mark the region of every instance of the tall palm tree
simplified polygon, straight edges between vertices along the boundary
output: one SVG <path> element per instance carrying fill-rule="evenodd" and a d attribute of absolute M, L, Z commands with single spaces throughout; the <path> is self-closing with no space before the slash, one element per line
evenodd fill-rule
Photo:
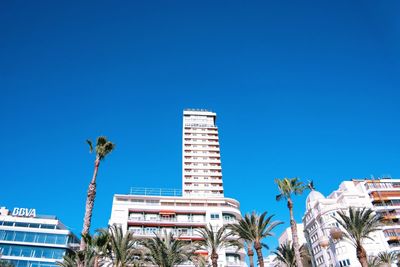
<path fill-rule="evenodd" d="M 200 248 L 207 249 L 210 253 L 212 265 L 214 267 L 218 267 L 218 253 L 221 248 L 226 247 L 233 247 L 237 249 L 241 248 L 242 246 L 238 239 L 232 237 L 232 235 L 229 230 L 227 225 L 223 226 L 217 230 L 214 230 L 215 226 L 214 228 L 210 223 L 210 225 L 205 227 L 206 228 L 197 229 L 197 231 L 203 239 L 197 242 Z"/>
<path fill-rule="evenodd" d="M 362 244 L 365 239 L 371 239 L 370 234 L 380 229 L 381 223 L 381 218 L 373 212 L 373 210 L 366 208 L 358 209 L 360 208 L 349 207 L 348 211 L 348 215 L 343 211 L 338 212 L 339 218 L 335 218 L 336 220 L 345 230 L 343 234 L 345 238 L 349 240 L 356 248 L 357 257 L 362 267 L 367 267 L 368 265 L 366 252 Z"/>
<path fill-rule="evenodd" d="M 106 136 L 98 136 L 95 149 L 96 155 L 94 167 L 94 171 L 91 182 L 90 182 L 87 194 L 85 213 L 83 228 L 82 232 L 82 236 L 85 236 L 89 234 L 90 227 L 91 225 L 91 221 L 94 204 L 96 193 L 96 180 L 99 166 L 101 161 L 115 148 L 115 144 L 107 140 Z M 85 241 L 82 237 L 80 245 L 80 250 L 85 250 Z M 93 151 L 93 146 L 91 141 L 87 140 L 91 154 Z"/>
<path fill-rule="evenodd" d="M 152 264 L 161 267 L 172 267 L 178 265 L 190 260 L 195 256 L 195 247 L 185 241 L 175 237 L 172 233 L 167 234 L 165 230 L 162 236 L 156 235 L 152 238 L 142 240 L 141 244 L 146 250 L 146 260 Z"/>
<path fill-rule="evenodd" d="M 282 244 L 272 253 L 276 255 L 276 257 L 275 261 L 281 262 L 282 263 L 289 267 L 296 267 L 295 254 L 293 246 L 291 243 L 287 242 L 287 243 Z"/>
<path fill-rule="evenodd" d="M 107 238 L 108 236 L 107 255 L 107 259 L 111 262 L 113 267 L 124 267 L 131 266 L 135 261 L 135 256 L 140 254 L 139 250 L 136 245 L 136 241 L 133 237 L 132 232 L 128 231 L 124 234 L 121 226 L 113 224 L 109 229 L 102 229 L 98 231 Z"/>
<path fill-rule="evenodd" d="M 380 252 L 377 257 L 378 259 L 379 264 L 382 266 L 390 266 L 393 264 L 397 262 L 398 255 L 399 254 L 393 251 L 392 252 L 382 251 L 384 252 Z"/>
<path fill-rule="evenodd" d="M 301 260 L 300 249 L 298 238 L 297 227 L 296 222 L 294 218 L 293 211 L 293 206 L 292 195 L 298 195 L 302 194 L 307 187 L 297 178 L 284 178 L 282 179 L 275 179 L 275 183 L 279 186 L 278 187 L 280 194 L 276 196 L 276 200 L 279 201 L 284 198 L 287 202 L 287 206 L 289 210 L 290 216 L 290 223 L 292 235 L 293 245 L 295 253 L 295 257 L 297 265 L 297 267 L 303 267 Z"/>

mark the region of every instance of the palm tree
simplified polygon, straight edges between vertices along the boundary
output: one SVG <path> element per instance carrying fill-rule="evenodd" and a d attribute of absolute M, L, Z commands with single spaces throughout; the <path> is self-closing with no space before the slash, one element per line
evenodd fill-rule
<path fill-rule="evenodd" d="M 146 250 L 146 260 L 152 264 L 156 265 L 160 267 L 172 267 L 183 263 L 192 259 L 195 255 L 195 248 L 193 245 L 189 244 L 183 240 L 174 237 L 172 233 L 167 234 L 165 230 L 162 237 L 156 234 L 154 238 L 142 240 L 141 244 Z"/>
<path fill-rule="evenodd" d="M 368 267 L 378 267 L 380 266 L 379 259 L 378 257 L 373 256 L 369 256 L 367 260 Z"/>
<path fill-rule="evenodd" d="M 282 199 L 286 199 L 290 215 L 290 223 L 292 235 L 293 245 L 295 253 L 295 257 L 296 261 L 298 267 L 303 267 L 301 260 L 300 249 L 298 238 L 297 227 L 296 222 L 294 218 L 293 211 L 293 206 L 292 195 L 298 195 L 302 194 L 306 187 L 298 178 L 286 178 L 282 179 L 274 179 L 277 185 L 280 192 L 280 194 L 276 196 L 276 200 L 279 201 Z M 313 185 L 310 183 L 311 187 Z"/>
<path fill-rule="evenodd" d="M 335 218 L 336 220 L 345 230 L 343 234 L 345 238 L 349 240 L 356 248 L 357 257 L 362 267 L 367 267 L 368 265 L 366 252 L 362 244 L 365 239 L 371 239 L 370 234 L 380 229 L 381 221 L 380 216 L 376 215 L 371 209 L 367 208 L 357 209 L 359 208 L 349 207 L 348 212 L 348 216 L 345 211 L 338 212 L 339 218 Z"/>
<path fill-rule="evenodd" d="M 8 261 L 4 260 L 1 260 L 0 258 L 0 267 L 12 267 L 16 266 L 12 263 Z M 1 257 L 1 253 L 0 255 Z"/>
<path fill-rule="evenodd" d="M 101 262 L 105 262 L 107 259 L 107 254 L 110 248 L 109 244 L 110 238 L 110 233 L 102 230 L 97 230 L 97 232 L 93 239 L 89 241 L 90 243 L 86 242 L 86 244 L 90 244 L 94 252 L 95 256 L 94 263 L 94 267 L 99 267 Z"/>
<path fill-rule="evenodd" d="M 218 252 L 221 248 L 226 247 L 234 247 L 237 249 L 241 248 L 242 246 L 240 242 L 232 237 L 232 233 L 230 232 L 225 233 L 226 230 L 229 230 L 227 225 L 223 226 L 216 231 L 214 231 L 214 227 L 210 224 L 211 225 L 204 227 L 206 228 L 197 229 L 197 231 L 203 239 L 197 242 L 200 248 L 207 249 L 210 253 L 212 265 L 214 267 L 218 267 Z"/>
<path fill-rule="evenodd" d="M 136 246 L 136 242 L 133 236 L 132 232 L 128 231 L 124 234 L 121 226 L 113 224 L 108 230 L 106 228 L 98 231 L 108 240 L 107 249 L 107 259 L 111 262 L 113 267 L 124 267 L 131 266 L 135 261 L 136 255 L 140 253 Z"/>
<path fill-rule="evenodd" d="M 378 261 L 381 266 L 390 266 L 395 263 L 397 262 L 398 253 L 397 253 L 393 251 L 392 252 L 382 251 L 384 252 L 380 252 L 377 257 Z"/>
<path fill-rule="evenodd" d="M 279 225 L 283 223 L 279 221 L 271 221 L 274 215 L 266 217 L 268 212 L 265 212 L 259 215 L 254 212 L 251 214 L 246 214 L 237 224 L 233 224 L 228 227 L 248 244 L 253 244 L 254 249 L 256 250 L 259 266 L 262 267 L 264 266 L 262 251 L 263 246 L 268 249 L 268 247 L 264 242 L 263 244 L 263 239 L 270 236 L 273 236 L 272 230 Z M 251 254 L 254 251 L 250 250 Z M 252 263 L 252 256 L 250 260 Z M 249 253 L 249 247 L 248 250 Z"/>
<path fill-rule="evenodd" d="M 293 245 L 288 242 L 283 244 L 282 244 L 272 253 L 276 255 L 276 257 L 275 261 L 281 262 L 282 263 L 289 267 L 296 267 L 295 254 L 294 250 Z"/>
<path fill-rule="evenodd" d="M 251 217 L 256 215 L 255 214 L 254 212 L 252 215 L 248 214 L 245 215 L 245 217 L 240 219 L 237 223 L 231 224 L 227 226 L 232 232 L 233 234 L 238 236 L 245 242 L 247 250 L 247 254 L 249 258 L 250 267 L 254 267 L 254 259 L 253 261 L 254 252 L 252 247 L 254 243 L 253 237 L 254 235 L 253 230 L 256 226 L 252 223 L 256 221 L 256 219 Z"/>
<path fill-rule="evenodd" d="M 64 261 L 60 262 L 55 263 L 59 266 L 64 267 L 91 267 L 95 265 L 95 251 L 93 248 L 92 243 L 92 239 L 90 235 L 82 236 L 82 240 L 84 238 L 87 245 L 84 250 L 73 251 L 68 253 L 64 255 L 63 260 Z"/>
<path fill-rule="evenodd" d="M 380 267 L 379 258 L 374 256 L 369 256 L 367 260 L 368 267 Z"/>
<path fill-rule="evenodd" d="M 99 166 L 101 161 L 115 148 L 115 144 L 107 140 L 107 137 L 101 136 L 97 138 L 96 148 L 95 146 L 96 154 L 95 163 L 93 176 L 88 188 L 86 204 L 84 221 L 82 233 L 82 236 L 88 235 L 90 230 L 91 222 L 92 215 L 96 193 L 96 180 Z M 85 250 L 85 241 L 82 237 L 80 246 L 80 250 Z M 91 154 L 93 151 L 93 146 L 91 141 L 87 139 Z"/>

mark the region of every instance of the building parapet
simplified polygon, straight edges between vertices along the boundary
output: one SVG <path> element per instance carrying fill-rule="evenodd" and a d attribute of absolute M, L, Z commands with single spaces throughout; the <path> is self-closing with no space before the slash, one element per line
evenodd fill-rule
<path fill-rule="evenodd" d="M 135 195 L 154 196 L 182 196 L 182 190 L 180 189 L 157 188 L 146 188 L 136 187 L 132 187 L 131 186 L 129 195 Z"/>

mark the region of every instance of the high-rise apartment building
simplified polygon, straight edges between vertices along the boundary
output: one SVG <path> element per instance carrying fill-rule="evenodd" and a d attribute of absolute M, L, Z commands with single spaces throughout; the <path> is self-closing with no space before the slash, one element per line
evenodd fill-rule
<path fill-rule="evenodd" d="M 79 248 L 79 241 L 73 233 L 69 230 L 54 216 L 44 216 L 36 215 L 36 210 L 32 209 L 19 208 L 15 208 L 11 211 L 3 207 L 0 210 L 0 259 L 11 262 L 16 267 L 54 267 L 59 266 L 55 263 L 62 261 L 66 252 L 75 249 Z"/>
<path fill-rule="evenodd" d="M 224 197 L 223 187 L 218 129 L 216 125 L 216 113 L 203 110 L 185 110 L 183 114 L 183 163 L 182 178 L 183 196 L 215 196 Z"/>
<path fill-rule="evenodd" d="M 132 231 L 137 237 L 149 238 L 166 233 L 172 233 L 176 236 L 189 242 L 201 239 L 198 229 L 211 225 L 215 231 L 225 224 L 235 222 L 241 218 L 240 205 L 237 200 L 225 197 L 223 189 L 219 148 L 218 130 L 215 124 L 216 114 L 210 111 L 198 110 L 184 110 L 183 131 L 182 190 L 164 189 L 132 188 L 129 194 L 114 194 L 111 217 L 108 224 L 120 224 L 125 231 Z M 247 265 L 244 261 L 245 254 L 243 249 L 239 250 L 230 247 L 219 250 L 218 266 L 238 267 Z M 207 257 L 209 251 L 197 251 Z M 188 262 L 189 265 L 194 265 Z"/>

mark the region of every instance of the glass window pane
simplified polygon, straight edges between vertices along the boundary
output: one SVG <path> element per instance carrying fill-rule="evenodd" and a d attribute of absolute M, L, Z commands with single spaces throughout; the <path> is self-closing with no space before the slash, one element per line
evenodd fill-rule
<path fill-rule="evenodd" d="M 28 257 L 30 257 L 32 253 L 32 249 L 27 247 L 23 247 L 22 249 L 21 247 L 21 256 Z"/>
<path fill-rule="evenodd" d="M 25 242 L 35 242 L 35 236 L 37 236 L 33 233 L 26 233 L 25 238 Z"/>
<path fill-rule="evenodd" d="M 51 234 L 47 234 L 46 237 L 46 243 L 51 244 L 55 244 L 56 242 L 56 235 Z"/>
<path fill-rule="evenodd" d="M 13 231 L 8 231 L 6 234 L 5 240 L 12 241 L 14 240 L 14 236 L 15 232 Z"/>
<path fill-rule="evenodd" d="M 24 240 L 25 234 L 24 232 L 20 232 L 16 231 L 15 234 L 14 240 L 16 241 L 23 242 Z"/>

